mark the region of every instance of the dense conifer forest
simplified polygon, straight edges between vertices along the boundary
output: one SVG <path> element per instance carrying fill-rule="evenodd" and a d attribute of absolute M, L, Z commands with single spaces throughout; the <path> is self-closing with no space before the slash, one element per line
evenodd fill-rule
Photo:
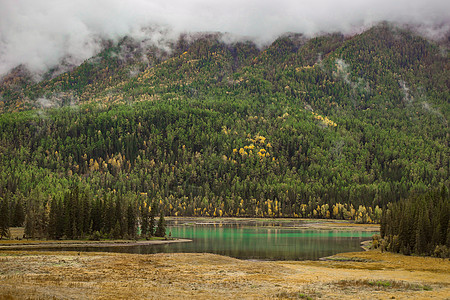
<path fill-rule="evenodd" d="M 59 238 L 79 238 L 92 236 L 121 237 L 154 234 L 154 217 L 162 213 L 171 216 L 197 216 L 290 217 L 346 219 L 362 223 L 380 222 L 383 213 L 382 232 L 391 240 L 402 235 L 392 231 L 391 217 L 398 221 L 397 211 L 406 212 L 400 205 L 411 205 L 411 217 L 440 226 L 433 241 L 416 239 L 421 227 L 414 226 L 411 241 L 391 244 L 394 251 L 428 253 L 435 250 L 431 245 L 448 243 L 448 197 L 437 200 L 444 213 L 437 222 L 432 211 L 434 200 L 422 198 L 428 209 L 422 210 L 406 198 L 449 186 L 449 136 L 450 63 L 446 46 L 425 39 L 409 31 L 384 23 L 355 36 L 332 34 L 309 38 L 296 34 L 284 35 L 262 49 L 251 42 L 225 43 L 222 34 L 181 35 L 169 50 L 143 46 L 130 38 L 107 44 L 102 52 L 67 73 L 57 74 L 51 70 L 37 83 L 23 65 L 19 66 L 0 80 L 0 189 L 2 228 L 24 225 L 28 236 Z"/>
<path fill-rule="evenodd" d="M 448 191 L 445 186 L 440 189 L 436 189 L 420 195 L 413 195 L 406 199 L 393 203 L 389 203 L 388 208 L 384 210 L 381 222 L 381 235 L 385 238 L 382 247 L 390 251 L 409 255 L 413 253 L 421 255 L 432 255 L 443 258 L 450 257 L 450 199 Z"/>

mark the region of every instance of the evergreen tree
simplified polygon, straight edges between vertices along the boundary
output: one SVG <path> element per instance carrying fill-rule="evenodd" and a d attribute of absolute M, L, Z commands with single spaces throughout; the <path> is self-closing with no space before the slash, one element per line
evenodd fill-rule
<path fill-rule="evenodd" d="M 102 229 L 103 218 L 102 217 L 102 202 L 100 198 L 96 198 L 92 203 L 91 220 L 90 220 L 92 225 L 91 230 L 92 228 L 92 232 L 100 232 Z"/>
<path fill-rule="evenodd" d="M 414 250 L 416 254 L 422 255 L 420 254 L 425 254 L 427 249 L 427 237 L 425 234 L 424 223 L 425 223 L 424 219 L 424 215 L 425 214 L 421 213 L 419 214 L 419 218 L 417 221 L 416 238 L 416 242 Z"/>
<path fill-rule="evenodd" d="M 56 200 L 57 199 L 53 199 L 51 203 L 50 208 L 49 220 L 47 230 L 48 236 L 53 239 L 59 239 L 63 237 L 64 233 L 64 211 L 62 207 L 61 202 Z"/>
<path fill-rule="evenodd" d="M 446 246 L 450 249 L 450 219 L 447 226 L 446 242 Z"/>
<path fill-rule="evenodd" d="M 4 237 L 9 237 L 9 208 L 6 199 L 4 199 L 0 198 L 0 240 Z"/>
<path fill-rule="evenodd" d="M 148 229 L 148 234 L 151 236 L 155 235 L 155 218 L 157 211 L 157 206 L 156 202 L 152 202 L 152 206 L 150 213 L 150 219 Z"/>
<path fill-rule="evenodd" d="M 105 197 L 104 202 L 105 200 L 102 219 L 104 220 L 103 225 L 102 232 L 106 234 L 108 234 L 113 230 L 116 223 L 115 219 L 115 215 L 114 204 L 111 196 L 107 197 Z"/>
<path fill-rule="evenodd" d="M 115 212 L 114 219 L 116 222 L 114 229 L 115 234 L 115 238 L 123 237 L 127 229 L 127 226 L 123 223 L 125 223 L 126 217 L 124 217 L 124 210 L 123 212 L 124 206 L 123 199 L 124 198 L 119 195 L 117 195 L 115 201 Z"/>
<path fill-rule="evenodd" d="M 55 239 L 60 238 L 57 236 L 58 216 L 61 212 L 59 211 L 58 210 L 57 204 L 55 199 L 53 199 L 51 203 L 50 210 L 48 228 L 47 227 L 48 232 L 48 236 L 51 238 Z"/>
<path fill-rule="evenodd" d="M 156 229 L 155 236 L 160 237 L 165 237 L 166 231 L 166 225 L 164 217 L 164 215 L 163 211 L 161 211 L 159 220 L 158 221 L 157 227 Z"/>
<path fill-rule="evenodd" d="M 26 214 L 25 219 L 24 234 L 26 238 L 31 238 L 36 236 L 36 223 L 34 211 L 31 210 Z"/>
<path fill-rule="evenodd" d="M 122 231 L 121 226 L 119 220 L 117 220 L 114 227 L 111 232 L 110 234 L 112 238 L 118 239 L 121 238 L 121 229 Z"/>
<path fill-rule="evenodd" d="M 136 213 L 134 207 L 131 203 L 129 203 L 127 211 L 127 222 L 128 228 L 127 233 L 130 238 L 135 238 L 136 236 Z"/>
<path fill-rule="evenodd" d="M 23 226 L 25 218 L 24 210 L 22 204 L 21 200 L 17 199 L 14 206 L 14 210 L 12 216 L 12 220 L 10 220 L 12 226 L 16 227 L 20 227 Z"/>
<path fill-rule="evenodd" d="M 88 235 L 92 234 L 91 219 L 91 201 L 88 196 L 86 192 L 83 192 L 81 196 L 80 202 L 79 205 L 80 205 L 79 212 L 80 216 L 78 221 L 80 224 L 79 226 L 80 230 L 80 234 L 82 237 Z"/>
<path fill-rule="evenodd" d="M 149 232 L 149 215 L 148 208 L 146 205 L 142 204 L 141 209 L 141 235 L 142 237 L 146 237 L 148 232 Z"/>

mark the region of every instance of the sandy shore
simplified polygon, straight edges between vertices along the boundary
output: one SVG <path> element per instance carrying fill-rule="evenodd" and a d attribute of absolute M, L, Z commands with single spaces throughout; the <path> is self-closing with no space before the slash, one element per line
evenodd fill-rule
<path fill-rule="evenodd" d="M 405 256 L 375 251 L 339 254 L 325 261 L 248 261 L 210 254 L 158 254 L 146 255 L 106 253 L 48 252 L 31 252 L 1 251 L 0 256 L 0 299 L 182 299 L 361 299 L 447 299 L 450 295 L 450 261 L 441 259 Z"/>

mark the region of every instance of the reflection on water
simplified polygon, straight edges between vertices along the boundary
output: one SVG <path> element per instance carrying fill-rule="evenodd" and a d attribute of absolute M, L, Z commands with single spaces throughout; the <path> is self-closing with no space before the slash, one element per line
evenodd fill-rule
<path fill-rule="evenodd" d="M 184 238 L 194 240 L 189 243 L 179 243 L 160 245 L 147 245 L 116 247 L 90 248 L 72 248 L 78 251 L 96 251 L 121 252 L 142 254 L 165 253 L 214 253 L 244 259 L 283 260 L 295 260 L 316 259 L 342 252 L 361 251 L 360 245 L 361 241 L 370 239 L 374 232 L 366 232 L 300 229 L 285 227 L 277 227 L 272 224 L 264 224 L 269 226 L 251 226 L 251 224 L 231 224 L 227 223 L 217 224 L 184 224 L 180 225 L 173 222 L 169 225 L 168 230 L 174 238 Z"/>

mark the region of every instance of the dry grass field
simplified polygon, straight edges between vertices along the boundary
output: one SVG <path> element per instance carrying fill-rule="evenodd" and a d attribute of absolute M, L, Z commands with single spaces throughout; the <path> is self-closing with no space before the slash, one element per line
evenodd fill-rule
<path fill-rule="evenodd" d="M 47 252 L 2 251 L 0 255 L 0 299 L 212 299 L 450 299 L 450 261 L 442 259 L 404 256 L 376 251 L 340 254 L 323 261 L 248 261 L 210 254 L 163 254 L 143 255 L 108 253 Z"/>

